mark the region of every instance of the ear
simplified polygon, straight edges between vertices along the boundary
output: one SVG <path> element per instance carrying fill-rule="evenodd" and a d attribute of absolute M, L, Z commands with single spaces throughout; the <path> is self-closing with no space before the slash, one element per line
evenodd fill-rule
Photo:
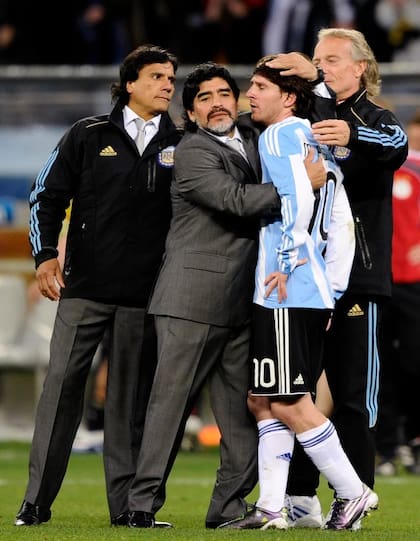
<path fill-rule="evenodd" d="M 126 83 L 126 90 L 128 94 L 129 94 L 133 93 L 134 89 L 133 86 L 134 82 L 132 81 L 130 81 Z"/>
<path fill-rule="evenodd" d="M 295 105 L 296 101 L 296 94 L 294 93 L 287 93 L 285 99 L 284 103 L 285 107 L 292 107 Z"/>
<path fill-rule="evenodd" d="M 195 123 L 196 120 L 195 113 L 192 111 L 187 110 L 187 114 L 190 121 L 194 123 Z"/>
<path fill-rule="evenodd" d="M 355 74 L 357 78 L 361 78 L 361 77 L 366 70 L 367 68 L 367 62 L 363 60 L 359 61 L 355 64 Z"/>

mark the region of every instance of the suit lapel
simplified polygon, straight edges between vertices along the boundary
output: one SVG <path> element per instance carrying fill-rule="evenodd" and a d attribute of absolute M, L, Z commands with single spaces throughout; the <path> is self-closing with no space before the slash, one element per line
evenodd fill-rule
<path fill-rule="evenodd" d="M 230 156 L 230 160 L 243 170 L 244 170 L 251 183 L 258 183 L 258 177 L 254 168 L 253 164 L 255 158 L 252 157 L 248 151 L 248 148 L 244 145 L 248 160 L 245 159 L 240 153 L 236 151 L 228 145 L 220 141 L 220 143 L 223 147 L 227 149 Z"/>
<path fill-rule="evenodd" d="M 250 183 L 259 183 L 259 177 L 258 173 L 259 163 L 258 154 L 255 149 L 255 146 L 245 140 L 241 131 L 241 134 L 246 152 L 249 158 L 249 162 L 238 152 L 228 145 L 224 143 L 215 137 L 213 137 L 205 132 L 204 130 L 198 129 L 198 133 L 207 138 L 209 142 L 223 148 L 231 161 L 245 172 L 248 178 Z M 254 161 L 257 160 L 257 163 Z"/>
<path fill-rule="evenodd" d="M 248 157 L 249 164 L 253 170 L 254 173 L 257 178 L 257 181 L 259 181 L 261 175 L 260 172 L 260 161 L 258 151 L 256 147 L 256 143 L 245 136 L 245 134 L 241 133 L 244 146 L 246 153 Z"/>

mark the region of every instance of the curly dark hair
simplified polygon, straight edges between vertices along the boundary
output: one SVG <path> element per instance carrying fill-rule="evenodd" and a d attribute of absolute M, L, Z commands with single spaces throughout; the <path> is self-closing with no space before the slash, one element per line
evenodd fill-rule
<path fill-rule="evenodd" d="M 186 131 L 196 131 L 196 127 L 195 123 L 191 122 L 186 111 L 192 111 L 194 99 L 200 90 L 200 84 L 204 81 L 208 81 L 217 77 L 218 77 L 226 81 L 233 93 L 236 100 L 239 98 L 240 90 L 235 80 L 227 69 L 220 65 L 210 61 L 208 61 L 195 66 L 185 79 L 182 96 L 182 100 L 184 108 L 183 117 Z"/>
<path fill-rule="evenodd" d="M 150 44 L 146 44 L 138 47 L 127 55 L 120 66 L 120 81 L 112 83 L 111 88 L 112 101 L 119 99 L 123 105 L 127 105 L 129 98 L 129 94 L 126 89 L 126 84 L 137 80 L 140 70 L 144 67 L 151 64 L 158 63 L 163 64 L 169 62 L 173 65 L 175 74 L 178 67 L 178 61 L 176 57 L 167 50 L 159 46 Z"/>
<path fill-rule="evenodd" d="M 295 94 L 296 98 L 296 102 L 294 108 L 294 114 L 299 117 L 306 118 L 309 116 L 314 104 L 315 96 L 313 92 L 314 84 L 298 76 L 292 75 L 290 76 L 280 75 L 281 69 L 268 67 L 266 63 L 275 58 L 275 55 L 269 55 L 262 58 L 258 61 L 254 70 L 253 75 L 261 75 L 273 83 L 279 86 L 282 91 L 286 93 Z"/>

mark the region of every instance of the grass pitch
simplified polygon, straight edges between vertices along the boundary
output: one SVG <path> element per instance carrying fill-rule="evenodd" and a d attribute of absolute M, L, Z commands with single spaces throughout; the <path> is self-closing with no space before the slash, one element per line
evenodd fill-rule
<path fill-rule="evenodd" d="M 167 487 L 167 501 L 157 518 L 171 521 L 175 527 L 170 530 L 139 530 L 122 527 L 110 527 L 105 494 L 102 457 L 95 454 L 73 454 L 62 488 L 52 507 L 52 519 L 47 523 L 34 527 L 14 527 L 13 520 L 23 498 L 27 477 L 29 445 L 25 444 L 0 442 L 0 540 L 89 541 L 144 539 L 148 541 L 210 541 L 235 539 L 241 541 L 262 539 L 270 541 L 301 541 L 332 540 L 411 541 L 420 541 L 420 478 L 403 474 L 389 478 L 378 478 L 376 487 L 380 500 L 380 509 L 364 520 L 362 530 L 356 532 L 346 531 L 335 532 L 316 530 L 258 531 L 206 530 L 203 525 L 219 459 L 217 450 L 208 450 L 179 454 Z M 324 512 L 328 510 L 332 495 L 326 484 L 322 483 L 319 494 Z M 251 503 L 257 499 L 257 490 L 248 499 Z"/>

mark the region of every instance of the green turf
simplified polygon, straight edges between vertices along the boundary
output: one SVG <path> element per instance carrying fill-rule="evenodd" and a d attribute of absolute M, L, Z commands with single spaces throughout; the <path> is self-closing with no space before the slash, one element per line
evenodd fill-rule
<path fill-rule="evenodd" d="M 204 525 L 206 511 L 218 462 L 217 450 L 180 454 L 168 482 L 167 501 L 157 518 L 172 521 L 175 527 L 171 530 L 137 530 L 124 527 L 110 528 L 109 523 L 103 477 L 102 459 L 100 455 L 72 455 L 63 486 L 52 508 L 53 516 L 51 521 L 40 526 L 27 528 L 13 526 L 13 519 L 23 497 L 27 476 L 28 444 L 2 442 L 0 446 L 0 540 L 79 541 L 144 539 L 148 541 L 160 540 L 173 541 L 210 541 L 226 539 L 247 540 L 265 539 L 269 540 L 308 541 L 323 539 L 390 541 L 420 541 L 420 478 L 404 474 L 391 478 L 378 478 L 376 488 L 380 498 L 380 509 L 364 520 L 362 530 L 355 532 L 332 532 L 319 530 L 249 531 L 205 530 Z M 325 512 L 328 508 L 332 493 L 323 482 L 319 495 Z M 248 498 L 252 503 L 256 498 L 256 491 Z"/>

